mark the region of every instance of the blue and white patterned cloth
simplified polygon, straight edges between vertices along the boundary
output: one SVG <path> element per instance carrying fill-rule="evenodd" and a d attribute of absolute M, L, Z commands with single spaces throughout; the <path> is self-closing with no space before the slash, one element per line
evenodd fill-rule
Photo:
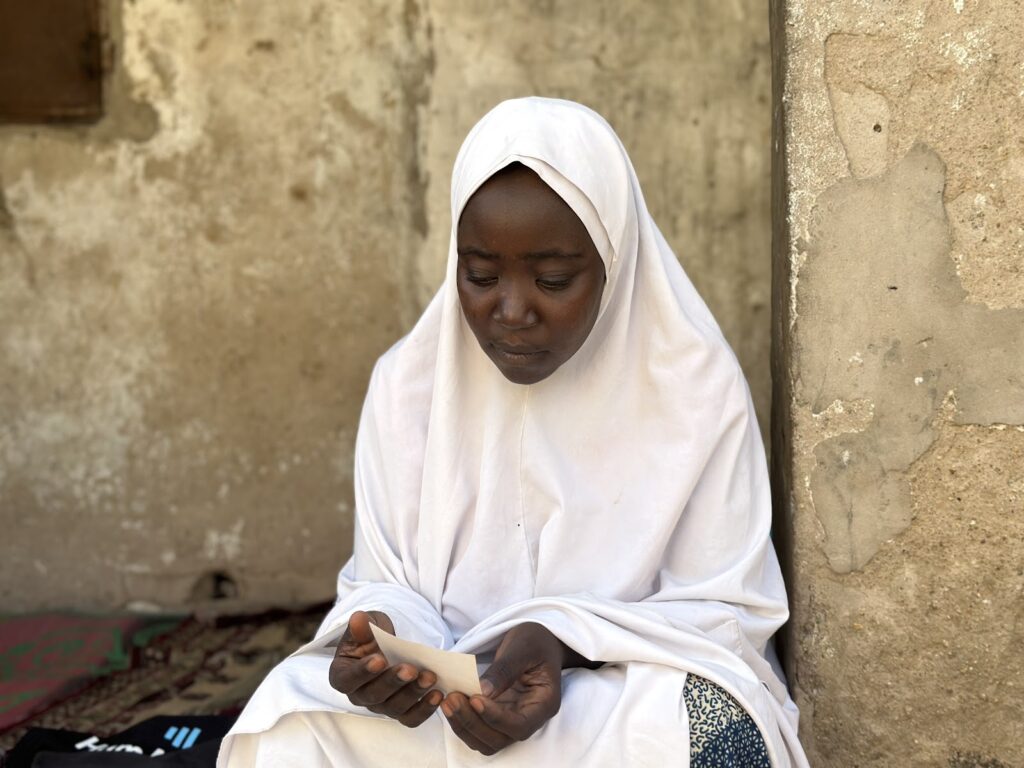
<path fill-rule="evenodd" d="M 684 698 L 688 712 L 690 731 L 690 768 L 771 768 L 765 744 L 757 727 L 749 715 L 733 697 L 719 686 L 701 677 L 689 674 L 684 689 Z"/>

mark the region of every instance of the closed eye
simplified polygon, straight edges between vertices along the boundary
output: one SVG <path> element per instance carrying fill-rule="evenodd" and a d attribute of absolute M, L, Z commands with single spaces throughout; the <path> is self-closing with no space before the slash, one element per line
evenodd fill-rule
<path fill-rule="evenodd" d="M 543 289 L 551 291 L 559 291 L 567 289 L 571 285 L 572 281 L 571 276 L 566 278 L 543 278 L 537 280 L 537 284 Z"/>
<path fill-rule="evenodd" d="M 465 273 L 465 279 L 471 284 L 482 287 L 488 287 L 495 284 L 497 281 L 497 277 L 488 275 L 470 272 Z"/>

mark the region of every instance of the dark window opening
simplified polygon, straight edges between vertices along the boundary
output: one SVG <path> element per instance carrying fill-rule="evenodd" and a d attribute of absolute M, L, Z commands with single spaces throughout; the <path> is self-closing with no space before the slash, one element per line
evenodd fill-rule
<path fill-rule="evenodd" d="M 103 45 L 101 32 L 99 0 L 0 0 L 0 122 L 34 123 L 95 121 L 102 116 Z"/>

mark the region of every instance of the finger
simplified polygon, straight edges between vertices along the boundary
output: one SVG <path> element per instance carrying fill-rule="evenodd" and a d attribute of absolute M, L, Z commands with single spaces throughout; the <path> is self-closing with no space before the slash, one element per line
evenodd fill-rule
<path fill-rule="evenodd" d="M 469 747 L 474 750 L 486 756 L 492 756 L 497 750 L 481 742 L 464 728 L 461 723 L 453 719 L 452 709 L 445 713 L 446 703 L 442 702 L 441 706 L 442 712 L 446 717 L 450 726 L 457 737 Z"/>
<path fill-rule="evenodd" d="M 547 713 L 543 713 L 538 709 L 534 716 L 528 717 L 508 709 L 508 707 L 482 696 L 473 696 L 470 700 L 470 705 L 473 710 L 480 718 L 483 723 L 495 731 L 506 735 L 513 741 L 525 741 L 551 717 Z"/>
<path fill-rule="evenodd" d="M 482 695 L 492 699 L 499 695 L 513 685 L 525 669 L 522 659 L 513 652 L 507 655 L 496 658 L 480 677 Z"/>
<path fill-rule="evenodd" d="M 505 634 L 498 648 L 493 661 L 480 677 L 481 685 L 481 690 L 484 696 L 493 699 L 513 685 L 525 669 L 536 662 L 531 659 L 524 658 L 521 644 L 515 642 L 516 628 Z"/>
<path fill-rule="evenodd" d="M 359 644 L 372 644 L 376 647 L 376 642 L 370 629 L 371 619 L 371 615 L 364 611 L 355 611 L 349 619 L 348 630 L 351 634 L 354 641 Z"/>
<path fill-rule="evenodd" d="M 374 624 L 392 635 L 396 634 L 393 622 L 387 614 L 381 611 L 369 611 L 370 623 Z"/>
<path fill-rule="evenodd" d="M 380 651 L 372 634 L 368 629 L 368 623 L 363 619 L 368 615 L 362 612 L 356 612 L 351 618 L 343 634 L 339 639 L 335 652 L 335 657 L 344 656 L 362 658 Z M 367 628 L 365 634 L 363 630 L 364 623 Z"/>
<path fill-rule="evenodd" d="M 508 735 L 495 730 L 485 723 L 469 704 L 469 700 L 462 694 L 455 693 L 448 696 L 442 705 L 442 710 L 448 717 L 449 722 L 456 733 L 468 745 L 486 755 L 493 754 L 508 745 L 512 740 Z"/>
<path fill-rule="evenodd" d="M 418 670 L 410 664 L 401 664 L 387 669 L 362 685 L 350 695 L 350 699 L 359 706 L 368 706 L 381 705 L 418 677 Z"/>
<path fill-rule="evenodd" d="M 543 667 L 555 669 L 560 672 L 564 655 L 564 645 L 545 626 L 536 623 L 528 622 L 514 627 L 506 633 L 498 647 L 493 662 L 481 677 L 481 687 L 483 695 L 493 700 L 518 681 L 523 674 L 534 669 Z"/>
<path fill-rule="evenodd" d="M 424 672 L 412 681 L 406 684 L 376 706 L 381 712 L 397 719 L 416 705 L 427 695 L 436 680 L 436 676 L 428 672 Z"/>
<path fill-rule="evenodd" d="M 444 697 L 442 693 L 437 690 L 431 691 L 403 714 L 395 719 L 407 727 L 413 728 L 417 727 L 427 720 L 437 709 Z"/>
<path fill-rule="evenodd" d="M 386 660 L 379 652 L 364 658 L 352 657 L 340 654 L 335 657 L 329 668 L 329 681 L 332 687 L 350 696 L 354 703 L 358 703 L 352 697 L 356 692 L 382 674 L 389 667 Z"/>

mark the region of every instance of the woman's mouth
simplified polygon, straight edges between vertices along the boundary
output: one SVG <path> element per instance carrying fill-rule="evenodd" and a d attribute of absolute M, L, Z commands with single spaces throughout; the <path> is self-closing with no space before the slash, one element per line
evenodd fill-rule
<path fill-rule="evenodd" d="M 538 349 L 530 347 L 522 347 L 505 345 L 492 342 L 490 346 L 493 351 L 496 358 L 510 364 L 527 364 L 535 362 L 547 354 L 547 350 Z"/>

